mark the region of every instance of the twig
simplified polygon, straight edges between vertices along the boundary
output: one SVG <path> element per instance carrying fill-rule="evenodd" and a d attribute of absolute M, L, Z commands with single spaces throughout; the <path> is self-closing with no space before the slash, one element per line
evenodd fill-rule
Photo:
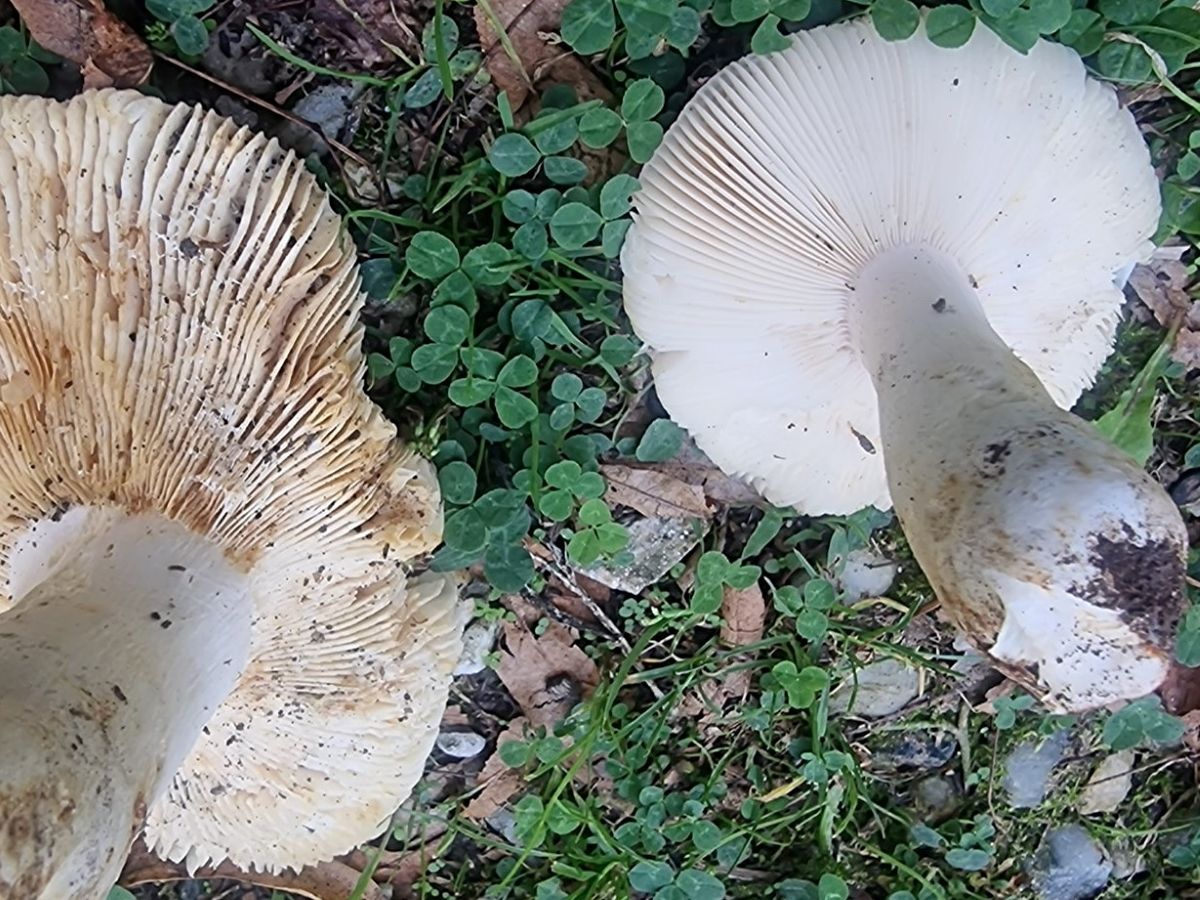
<path fill-rule="evenodd" d="M 621 648 L 627 654 L 631 654 L 633 650 L 632 645 L 600 606 L 584 591 L 579 587 L 573 571 L 561 563 L 555 550 L 527 537 L 524 543 L 536 562 L 548 570 L 569 590 L 581 601 L 603 626 L 608 634 Z M 652 681 L 645 683 L 656 699 L 662 700 L 665 695 Z M 544 550 L 547 555 L 536 552 L 536 549 Z"/>

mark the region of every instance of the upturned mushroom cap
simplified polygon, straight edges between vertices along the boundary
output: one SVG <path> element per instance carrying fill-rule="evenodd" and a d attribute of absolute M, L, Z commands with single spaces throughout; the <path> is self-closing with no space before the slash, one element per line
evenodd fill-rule
<path fill-rule="evenodd" d="M 215 859 L 268 871 L 331 857 L 376 834 L 418 779 L 435 735 L 459 650 L 461 625 L 453 584 L 436 577 L 406 585 L 406 563 L 441 539 L 440 498 L 433 469 L 396 441 L 396 431 L 364 393 L 360 294 L 353 247 L 310 173 L 278 144 L 197 107 L 171 106 L 136 93 L 103 91 L 60 103 L 37 98 L 0 98 L 0 569 L 0 613 L 21 602 L 10 580 L 28 570 L 38 535 L 84 525 L 95 510 L 164 517 L 211 541 L 249 581 L 254 612 L 248 664 L 165 793 L 149 810 L 146 839 L 157 852 L 195 867 Z"/>
<path fill-rule="evenodd" d="M 1113 274 L 1149 253 L 1159 211 L 1158 185 L 1137 126 L 1108 87 L 1088 78 L 1079 56 L 1063 46 L 1042 41 L 1023 57 L 983 26 L 958 50 L 938 49 L 922 32 L 904 42 L 885 42 L 866 19 L 801 32 L 784 51 L 736 61 L 705 84 L 676 121 L 640 177 L 635 219 L 622 253 L 625 305 L 635 329 L 651 348 L 657 390 L 667 410 L 723 470 L 747 476 L 771 501 L 811 514 L 851 512 L 868 504 L 889 507 L 875 391 L 847 314 L 851 287 L 867 262 L 892 246 L 922 244 L 944 252 L 969 274 L 992 327 L 1036 374 L 1057 404 L 1068 408 L 1093 378 L 1112 345 L 1122 297 Z"/>

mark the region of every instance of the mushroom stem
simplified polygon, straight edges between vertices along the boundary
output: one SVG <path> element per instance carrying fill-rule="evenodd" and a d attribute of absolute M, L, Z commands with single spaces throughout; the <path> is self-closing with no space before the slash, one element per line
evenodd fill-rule
<path fill-rule="evenodd" d="M 115 880 L 148 806 L 161 794 L 197 740 L 203 726 L 234 685 L 247 661 L 251 629 L 249 577 L 229 563 L 217 547 L 183 526 L 160 517 L 81 507 L 30 527 L 10 553 L 9 589 L 16 606 L 0 616 L 0 885 L 0 896 L 31 898 L 103 898 Z"/>
<path fill-rule="evenodd" d="M 1182 605 L 1186 533 L 1177 508 L 1160 486 L 1090 424 L 1059 408 L 1034 374 L 990 326 L 968 274 L 943 253 L 920 245 L 884 251 L 864 268 L 854 287 L 851 320 L 877 393 L 887 477 L 895 507 L 916 558 L 940 598 L 952 597 L 957 624 L 965 633 L 998 635 L 987 651 L 1059 709 L 1080 710 L 1154 691 L 1167 672 L 1172 624 Z"/>

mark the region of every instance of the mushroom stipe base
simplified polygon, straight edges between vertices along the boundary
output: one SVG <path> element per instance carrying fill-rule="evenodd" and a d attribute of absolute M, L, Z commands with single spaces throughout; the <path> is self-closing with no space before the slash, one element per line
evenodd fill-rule
<path fill-rule="evenodd" d="M 87 91 L 65 103 L 27 95 L 0 99 L 0 493 L 5 505 L 0 550 L 4 639 L 0 644 L 0 744 L 0 878 L 20 900 L 103 900 L 136 827 L 152 853 L 193 870 L 222 861 L 268 873 L 326 861 L 378 835 L 420 778 L 445 706 L 463 625 L 453 579 L 434 574 L 409 580 L 411 562 L 439 544 L 443 518 L 435 469 L 397 439 L 397 430 L 365 393 L 361 286 L 353 242 L 310 172 L 276 142 L 201 107 L 170 105 L 137 92 Z"/>
<path fill-rule="evenodd" d="M 1177 508 L 1160 485 L 1088 423 L 1059 408 L 1031 371 L 992 330 L 968 274 L 944 253 L 928 247 L 909 246 L 890 249 L 868 264 L 851 291 L 851 322 L 878 396 L 881 434 L 891 496 L 913 552 L 953 621 L 1011 674 L 1060 712 L 1095 707 L 1155 690 L 1167 673 L 1174 626 L 1182 610 L 1187 534 Z"/>
<path fill-rule="evenodd" d="M 206 723 L 232 689 L 248 660 L 253 612 L 249 576 L 230 563 L 217 546 L 181 525 L 156 515 L 131 515 L 108 508 L 78 507 L 32 525 L 9 553 L 9 588 L 16 605 L 0 616 L 0 746 L 5 775 L 0 794 L 0 872 L 23 873 L 15 884 L 0 883 L 0 897 L 80 897 L 95 879 L 116 881 L 132 838 L 142 826 L 150 800 L 159 796 L 192 748 Z"/>
<path fill-rule="evenodd" d="M 652 355 L 656 389 L 665 407 L 722 469 L 748 478 L 772 502 L 807 515 L 848 514 L 866 506 L 895 507 L 916 556 L 949 616 L 967 637 L 1057 710 L 1080 711 L 1154 691 L 1166 673 L 1183 599 L 1184 523 L 1164 491 L 1089 424 L 1067 413 L 1109 354 L 1124 298 L 1114 276 L 1149 255 L 1160 212 L 1159 183 L 1137 124 L 1110 87 L 1091 78 L 1076 52 L 1044 40 L 1023 55 L 981 26 L 960 49 L 939 48 L 922 29 L 910 39 L 888 42 L 865 18 L 799 32 L 785 50 L 737 61 L 706 82 L 680 114 L 639 177 L 635 219 L 622 250 L 625 308 Z"/>

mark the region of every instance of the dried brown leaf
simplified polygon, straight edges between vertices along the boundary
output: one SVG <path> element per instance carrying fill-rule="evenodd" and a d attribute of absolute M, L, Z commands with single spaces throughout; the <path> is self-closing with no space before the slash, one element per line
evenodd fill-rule
<path fill-rule="evenodd" d="M 241 870 L 227 863 L 214 867 L 204 867 L 189 875 L 184 864 L 165 861 L 156 857 L 139 838 L 132 849 L 119 882 L 123 886 L 193 879 L 221 878 L 284 891 L 314 900 L 349 900 L 352 896 L 366 900 L 385 900 L 382 890 L 371 882 L 361 894 L 355 894 L 355 888 L 362 873 L 357 869 L 337 859 L 302 868 L 299 872 L 286 871 L 278 874 L 270 874 Z"/>
<path fill-rule="evenodd" d="M 1187 268 L 1180 260 L 1169 255 L 1156 255 L 1148 264 L 1136 266 L 1130 276 L 1128 285 L 1161 325 L 1170 328 L 1178 322 L 1179 327 L 1171 355 L 1173 359 L 1191 369 L 1200 369 L 1200 307 L 1187 291 L 1189 278 Z M 1179 248 L 1162 248 L 1158 254 L 1168 253 Z"/>
<path fill-rule="evenodd" d="M 33 38 L 44 48 L 80 66 L 86 88 L 131 87 L 143 84 L 149 76 L 153 61 L 150 49 L 131 28 L 107 10 L 101 0 L 11 0 Z"/>
<path fill-rule="evenodd" d="M 521 594 L 511 594 L 501 597 L 501 602 L 525 627 L 532 627 L 545 616 L 545 611 L 531 600 Z"/>
<path fill-rule="evenodd" d="M 1183 737 L 1184 745 L 1193 752 L 1200 752 L 1200 710 L 1194 710 L 1181 716 L 1185 726 L 1185 731 Z"/>
<path fill-rule="evenodd" d="M 722 642 L 731 647 L 745 646 L 760 640 L 764 631 L 766 611 L 765 603 L 761 588 L 756 584 L 744 590 L 737 590 L 725 586 L 721 610 L 722 620 L 720 635 Z"/>
<path fill-rule="evenodd" d="M 579 700 L 593 689 L 599 680 L 595 663 L 575 644 L 571 629 L 552 621 L 541 636 L 536 636 L 523 624 L 505 622 L 503 632 L 507 651 L 502 653 L 496 668 L 498 676 L 533 725 L 551 726 L 562 719 Z"/>
<path fill-rule="evenodd" d="M 657 469 L 614 465 L 601 466 L 601 471 L 607 483 L 606 501 L 609 505 L 618 504 L 632 508 L 647 516 L 665 518 L 709 518 L 710 512 L 703 489 Z"/>
<path fill-rule="evenodd" d="M 1200 319 L 1200 317 L 1194 312 L 1186 317 L 1184 326 L 1177 333 L 1175 342 L 1172 348 L 1171 357 L 1191 370 L 1200 369 L 1200 321 L 1193 325 L 1193 319 Z"/>
<path fill-rule="evenodd" d="M 499 752 L 500 747 L 513 740 L 522 740 L 526 738 L 529 724 L 527 718 L 519 717 L 508 723 L 507 728 L 497 737 L 496 749 L 485 763 L 476 780 L 477 784 L 484 785 L 483 790 L 462 810 L 465 817 L 477 821 L 486 819 L 501 808 L 522 789 L 524 780 L 520 771 L 508 767 L 501 758 Z"/>
<path fill-rule="evenodd" d="M 726 474 L 712 464 L 705 464 L 670 461 L 656 465 L 659 471 L 700 488 L 707 499 L 715 503 L 730 506 L 760 505 L 764 502 L 762 496 L 755 489 L 743 482 Z"/>
<path fill-rule="evenodd" d="M 423 22 L 428 21 L 431 4 L 417 0 L 310 0 L 297 11 L 318 27 L 321 36 L 338 48 L 338 57 L 352 62 L 363 69 L 393 63 L 398 58 L 416 56 L 420 46 L 418 35 Z"/>
<path fill-rule="evenodd" d="M 756 584 L 743 591 L 725 587 L 721 611 L 722 621 L 720 636 L 722 642 L 731 647 L 740 647 L 754 643 L 762 638 L 765 626 L 766 608 L 761 590 Z M 745 668 L 736 668 L 713 680 L 704 682 L 695 689 L 684 696 L 678 708 L 679 714 L 691 718 L 699 717 L 701 727 L 712 726 L 720 717 L 720 711 L 730 700 L 739 701 L 746 697 L 751 687 L 751 672 Z"/>
<path fill-rule="evenodd" d="M 398 858 L 382 862 L 376 870 L 374 877 L 376 881 L 389 885 L 392 889 L 392 900 L 415 900 L 417 894 L 414 887 L 430 863 L 437 859 L 443 844 L 441 838 L 428 842 L 418 849 L 402 854 L 397 854 Z"/>
<path fill-rule="evenodd" d="M 572 86 L 581 101 L 598 98 L 608 100 L 612 95 L 584 62 L 564 45 L 553 41 L 553 34 L 560 28 L 563 9 L 570 0 L 491 0 L 486 4 L 477 4 L 474 15 L 487 68 L 498 90 L 504 90 L 514 111 L 521 110 L 532 92 L 544 85 L 558 83 Z M 518 60 L 512 60 L 499 38 L 488 13 L 489 8 L 506 33 Z"/>
<path fill-rule="evenodd" d="M 1173 715 L 1182 715 L 1200 709 L 1200 668 L 1193 668 L 1182 666 L 1178 662 L 1172 661 L 1168 674 L 1160 688 L 1160 693 L 1164 708 Z"/>
<path fill-rule="evenodd" d="M 1191 298 L 1186 294 L 1187 269 L 1180 261 L 1169 259 L 1156 259 L 1147 264 L 1138 264 L 1129 277 L 1128 284 L 1135 294 L 1154 314 L 1160 324 L 1170 326 L 1178 316 L 1186 314 L 1191 305 Z"/>

